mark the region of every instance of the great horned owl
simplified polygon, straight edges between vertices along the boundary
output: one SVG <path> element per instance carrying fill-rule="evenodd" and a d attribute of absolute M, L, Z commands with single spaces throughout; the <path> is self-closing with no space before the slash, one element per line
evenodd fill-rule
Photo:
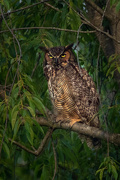
<path fill-rule="evenodd" d="M 69 45 L 65 47 L 53 47 L 48 49 L 44 47 L 39 47 L 45 52 L 44 67 L 44 71 L 46 78 L 47 76 L 49 93 L 50 94 L 51 100 L 54 107 L 54 112 L 57 116 L 56 121 L 69 121 L 71 127 L 74 123 L 79 122 L 84 123 L 90 126 L 98 127 L 99 129 L 100 125 L 98 116 L 99 100 L 99 96 L 96 90 L 94 82 L 85 69 L 79 67 L 77 63 L 77 61 L 73 52 L 72 51 L 72 45 Z M 82 140 L 83 140 L 84 136 L 86 140 L 89 147 L 95 146 L 97 147 L 99 141 L 95 138 L 91 138 L 86 136 L 81 135 Z"/>

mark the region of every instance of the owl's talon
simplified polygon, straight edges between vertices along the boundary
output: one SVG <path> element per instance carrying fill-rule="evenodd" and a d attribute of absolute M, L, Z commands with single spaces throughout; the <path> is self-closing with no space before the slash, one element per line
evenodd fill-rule
<path fill-rule="evenodd" d="M 79 119 L 72 119 L 70 122 L 70 128 L 72 128 L 72 126 L 76 123 L 82 121 Z"/>
<path fill-rule="evenodd" d="M 55 122 L 60 124 L 60 127 L 62 122 L 63 124 L 63 122 L 61 117 L 57 117 Z"/>

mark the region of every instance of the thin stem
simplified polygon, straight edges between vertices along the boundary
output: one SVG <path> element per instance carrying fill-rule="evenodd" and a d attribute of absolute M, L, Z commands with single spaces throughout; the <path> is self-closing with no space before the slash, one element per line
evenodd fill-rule
<path fill-rule="evenodd" d="M 78 30 L 65 29 L 54 27 L 24 27 L 20 28 L 15 28 L 11 29 L 12 31 L 25 30 L 39 29 L 53 30 L 56 30 L 68 32 L 78 33 L 78 31 Z M 92 31 L 79 31 L 81 33 L 93 33 L 97 32 L 94 30 Z M 5 31 L 0 31 L 0 34 L 3 33 L 9 32 L 9 30 L 3 30 Z"/>
<path fill-rule="evenodd" d="M 57 172 L 57 158 L 54 144 L 53 140 L 52 139 L 52 144 L 54 156 L 55 166 L 54 170 L 54 174 L 52 180 L 54 180 Z"/>
<path fill-rule="evenodd" d="M 42 3 L 44 3 L 48 1 L 49 0 L 43 0 L 43 1 L 36 3 L 32 5 L 27 6 L 23 8 L 22 8 L 12 11 L 5 13 L 4 12 L 4 17 L 5 15 L 9 15 L 13 13 L 14 13 L 25 10 L 29 8 L 33 7 Z M 2 12 L 0 15 L 1 16 L 2 16 Z"/>

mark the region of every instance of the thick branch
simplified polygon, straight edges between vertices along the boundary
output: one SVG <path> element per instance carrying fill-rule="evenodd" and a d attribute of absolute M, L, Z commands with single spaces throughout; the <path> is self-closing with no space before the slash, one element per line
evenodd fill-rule
<path fill-rule="evenodd" d="M 102 28 L 101 30 L 99 26 L 94 25 L 94 23 L 93 22 L 88 20 L 81 11 L 80 14 L 68 3 L 64 0 L 63 0 L 68 6 L 69 7 L 81 18 L 81 20 L 84 24 L 88 24 L 90 26 L 98 32 L 102 33 L 102 34 L 107 36 L 105 37 L 108 37 L 113 40 L 119 44 L 120 44 L 120 41 L 116 40 L 116 38 L 108 33 L 102 30 Z M 104 11 L 102 15 L 105 13 Z"/>
<path fill-rule="evenodd" d="M 113 19 L 113 18 L 112 14 L 108 14 L 106 11 L 105 14 L 104 13 L 104 11 L 92 1 L 90 0 L 85 0 L 91 7 L 102 15 L 103 15 L 103 13 L 105 17 L 109 19 L 109 20 Z"/>
<path fill-rule="evenodd" d="M 69 123 L 55 123 L 48 121 L 43 118 L 37 118 L 37 120 L 39 124 L 44 126 L 53 127 L 55 129 L 63 129 L 67 130 L 69 129 L 75 132 L 86 135 L 96 138 L 105 140 L 105 141 L 109 140 L 109 142 L 114 143 L 112 144 L 119 145 L 120 147 L 120 134 L 115 134 L 106 132 L 97 128 L 85 125 L 86 124 L 78 123 L 74 124 L 72 128 L 70 128 Z"/>

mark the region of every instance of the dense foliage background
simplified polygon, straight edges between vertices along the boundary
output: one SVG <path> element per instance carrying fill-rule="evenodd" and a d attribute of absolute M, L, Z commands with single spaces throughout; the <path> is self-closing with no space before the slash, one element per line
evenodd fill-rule
<path fill-rule="evenodd" d="M 118 180 L 120 177 L 120 153 L 119 146 L 115 145 L 109 143 L 109 139 L 102 142 L 102 148 L 96 151 L 88 148 L 86 144 L 82 144 L 78 137 L 77 133 L 60 129 L 54 131 L 43 151 L 39 156 L 35 156 L 34 152 L 38 149 L 49 128 L 40 125 L 36 120 L 37 117 L 46 117 L 46 108 L 52 110 L 46 80 L 43 73 L 43 62 L 44 54 L 40 51 L 39 46 L 44 46 L 49 47 L 62 45 L 63 46 L 74 43 L 74 50 L 80 66 L 85 68 L 93 78 L 101 98 L 101 104 L 99 113 L 101 124 L 101 128 L 106 131 L 112 133 L 120 133 L 120 59 L 120 34 L 119 30 L 120 18 L 120 4 L 119 0 L 65 0 L 36 1 L 30 0 L 0 0 L 0 180 L 7 179 L 23 180 L 30 179 L 39 180 L 54 179 L 74 180 L 113 179 Z"/>

